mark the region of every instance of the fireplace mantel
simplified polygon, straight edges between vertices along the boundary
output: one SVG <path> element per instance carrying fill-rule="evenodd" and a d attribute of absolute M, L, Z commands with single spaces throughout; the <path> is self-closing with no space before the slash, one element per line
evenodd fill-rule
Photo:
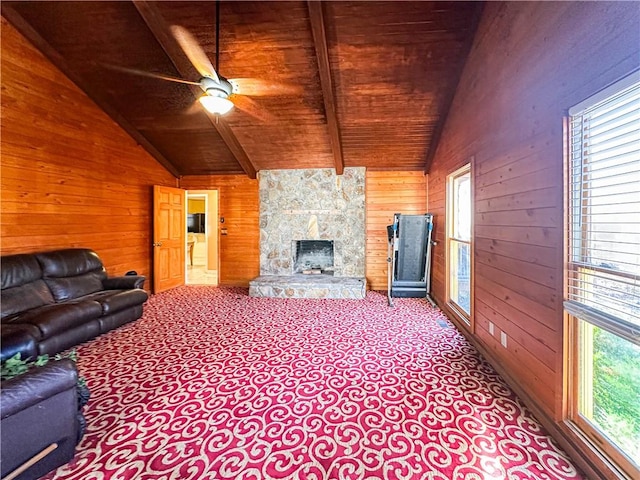
<path fill-rule="evenodd" d="M 287 215 L 316 215 L 320 214 L 337 215 L 341 213 L 341 210 L 333 209 L 299 209 L 295 210 L 285 210 L 280 213 Z"/>

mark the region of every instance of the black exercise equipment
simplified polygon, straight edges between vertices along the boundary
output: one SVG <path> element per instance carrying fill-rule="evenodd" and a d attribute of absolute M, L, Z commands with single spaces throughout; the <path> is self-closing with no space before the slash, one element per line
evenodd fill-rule
<path fill-rule="evenodd" d="M 433 215 L 428 213 L 421 215 L 406 215 L 395 213 L 392 225 L 387 226 L 387 230 L 389 246 L 388 251 L 388 297 L 389 305 L 393 306 L 392 297 L 409 297 L 418 298 L 425 297 L 431 304 L 436 306 L 429 295 L 430 289 L 431 257 L 431 248 L 434 243 L 431 239 L 433 227 Z"/>

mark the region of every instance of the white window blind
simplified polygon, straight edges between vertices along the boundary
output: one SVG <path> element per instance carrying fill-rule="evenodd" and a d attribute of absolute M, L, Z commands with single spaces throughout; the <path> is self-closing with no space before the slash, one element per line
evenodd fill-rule
<path fill-rule="evenodd" d="M 607 89 L 606 96 L 601 93 L 570 110 L 569 240 L 568 251 L 568 296 L 565 307 L 570 314 L 597 324 L 640 345 L 640 84 L 637 74 Z"/>

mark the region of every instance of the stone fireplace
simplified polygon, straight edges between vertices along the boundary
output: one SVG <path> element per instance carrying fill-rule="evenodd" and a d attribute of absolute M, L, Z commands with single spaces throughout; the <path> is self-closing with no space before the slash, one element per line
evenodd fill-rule
<path fill-rule="evenodd" d="M 365 271 L 365 168 L 345 168 L 343 175 L 337 176 L 333 169 L 273 170 L 259 172 L 260 215 L 260 276 L 250 283 L 250 296 L 271 296 L 317 298 L 363 298 L 366 287 L 364 275 Z"/>

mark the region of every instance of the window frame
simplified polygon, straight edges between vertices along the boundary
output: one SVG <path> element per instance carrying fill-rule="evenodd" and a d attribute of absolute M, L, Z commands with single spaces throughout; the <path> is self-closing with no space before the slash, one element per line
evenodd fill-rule
<path fill-rule="evenodd" d="M 593 349 L 593 343 L 588 343 L 595 327 L 622 338 L 635 345 L 639 345 L 638 338 L 639 327 L 606 312 L 600 312 L 574 300 L 569 300 L 572 281 L 582 271 L 594 271 L 600 274 L 612 274 L 609 269 L 574 261 L 571 248 L 582 249 L 590 230 L 588 222 L 576 222 L 576 217 L 589 216 L 583 210 L 590 206 L 577 206 L 572 202 L 574 178 L 574 167 L 572 151 L 572 118 L 590 108 L 607 100 L 640 81 L 640 70 L 626 77 L 571 108 L 565 119 L 565 213 L 564 217 L 566 239 L 565 243 L 564 294 L 564 310 L 567 353 L 567 387 L 565 391 L 566 421 L 575 428 L 592 448 L 604 455 L 620 470 L 630 477 L 640 476 L 640 467 L 625 453 L 600 429 L 581 412 L 581 401 L 586 383 L 593 382 L 594 373 L 585 381 L 585 368 L 593 372 L 592 366 L 583 365 L 581 361 L 584 349 Z M 632 277 L 634 275 L 622 271 L 612 273 L 616 277 Z M 590 175 L 590 170 L 580 175 Z M 573 228 L 577 224 L 581 225 L 579 229 Z M 594 394 L 592 388 L 588 395 Z"/>
<path fill-rule="evenodd" d="M 469 161 L 459 168 L 447 175 L 446 184 L 446 217 L 445 246 L 446 250 L 445 255 L 446 264 L 445 299 L 447 305 L 456 317 L 461 320 L 466 327 L 473 331 L 473 318 L 474 302 L 473 287 L 474 283 L 473 278 L 473 259 L 474 255 L 473 248 L 473 197 L 474 193 L 473 186 L 473 156 Z M 454 241 L 458 244 L 465 244 L 469 246 L 469 284 L 470 304 L 468 313 L 456 302 L 452 298 L 452 248 Z M 457 204 L 454 197 L 454 183 L 458 178 L 469 175 L 470 189 L 470 203 L 469 207 L 470 223 L 470 237 L 468 241 L 454 237 L 456 213 L 455 211 Z"/>
<path fill-rule="evenodd" d="M 580 382 L 580 354 L 578 350 L 581 340 L 580 321 L 593 327 L 597 326 L 566 313 L 569 319 L 570 339 L 570 370 L 569 387 L 573 397 L 568 403 L 568 412 L 569 420 L 587 440 L 591 447 L 604 454 L 629 478 L 639 478 L 640 471 L 626 454 L 619 449 L 612 440 L 611 440 L 586 417 L 580 411 L 580 403 L 579 392 L 583 388 Z"/>

